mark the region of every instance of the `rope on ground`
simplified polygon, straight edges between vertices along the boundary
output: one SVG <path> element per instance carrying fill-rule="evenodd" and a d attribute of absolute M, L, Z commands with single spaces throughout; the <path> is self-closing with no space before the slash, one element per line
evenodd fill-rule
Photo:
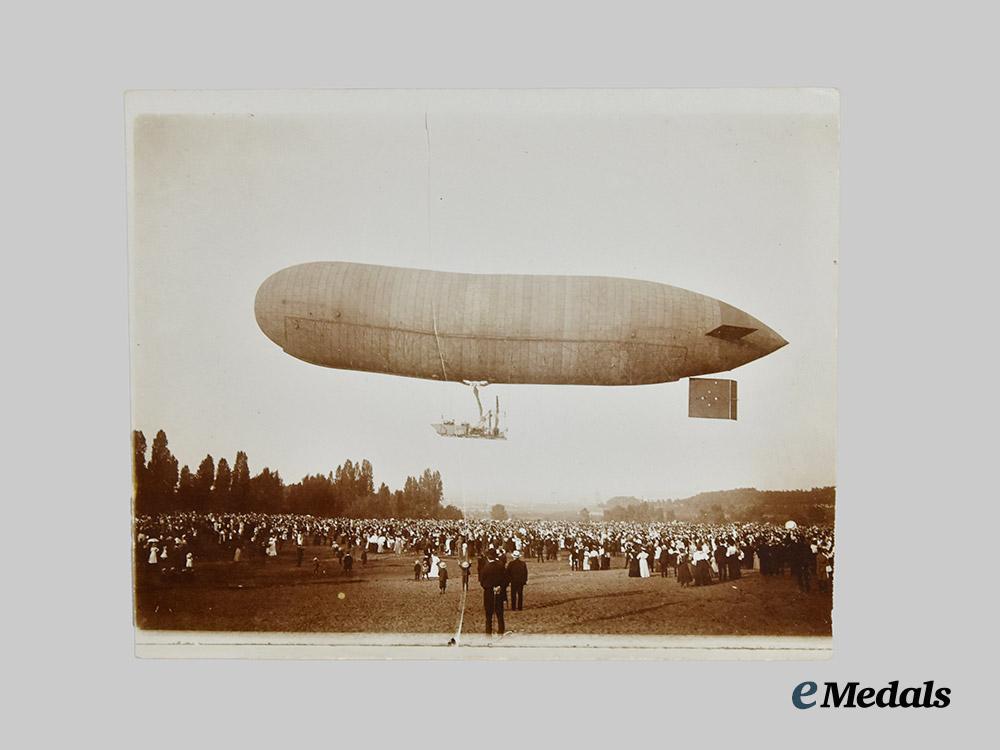
<path fill-rule="evenodd" d="M 461 594 L 459 605 L 459 617 L 454 639 L 456 646 L 460 645 L 461 633 L 464 619 L 464 615 L 466 602 L 467 590 L 463 587 Z"/>

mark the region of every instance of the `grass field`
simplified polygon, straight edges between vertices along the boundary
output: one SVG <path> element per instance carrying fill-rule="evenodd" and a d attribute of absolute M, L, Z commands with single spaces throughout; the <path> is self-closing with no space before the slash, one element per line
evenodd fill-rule
<path fill-rule="evenodd" d="M 461 617 L 462 638 L 480 636 L 484 630 L 482 593 L 473 570 L 463 612 L 458 561 L 447 557 L 451 576 L 446 594 L 439 594 L 437 580 L 413 581 L 413 556 L 371 555 L 366 567 L 356 561 L 352 575 L 343 575 L 336 559 L 324 559 L 320 574 L 313 573 L 311 558 L 329 556 L 327 548 L 308 548 L 302 568 L 296 567 L 294 549 L 266 562 L 200 562 L 193 576 L 165 578 L 141 565 L 136 578 L 136 619 L 140 628 L 164 630 L 306 632 L 329 633 L 440 633 L 447 638 L 455 634 Z M 629 578 L 619 557 L 610 571 L 572 572 L 567 562 L 530 563 L 524 611 L 506 613 L 507 629 L 530 634 L 698 635 L 732 636 L 761 635 L 829 636 L 831 632 L 831 593 L 800 593 L 792 577 L 764 577 L 750 571 L 740 580 L 703 587 L 681 588 L 674 577 Z"/>

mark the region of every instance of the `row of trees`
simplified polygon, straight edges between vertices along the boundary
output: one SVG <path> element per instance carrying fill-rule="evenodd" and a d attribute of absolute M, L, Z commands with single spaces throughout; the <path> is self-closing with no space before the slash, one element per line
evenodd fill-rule
<path fill-rule="evenodd" d="M 223 457 L 216 463 L 211 455 L 206 455 L 193 473 L 187 465 L 181 466 L 170 450 L 165 432 L 160 429 L 149 448 L 143 432 L 133 432 L 135 507 L 137 514 L 144 515 L 178 511 L 256 512 L 289 513 L 362 518 L 383 518 L 394 517 L 462 519 L 462 511 L 451 505 L 444 505 L 443 483 L 439 472 L 427 469 L 418 477 L 407 477 L 402 489 L 393 491 L 383 482 L 375 489 L 373 467 L 367 459 L 357 463 L 348 460 L 327 474 L 308 475 L 299 482 L 287 486 L 278 472 L 265 467 L 255 475 L 251 475 L 246 453 L 238 451 L 232 465 Z"/>
<path fill-rule="evenodd" d="M 663 500 L 647 501 L 629 497 L 617 497 L 610 500 L 604 510 L 604 519 L 609 520 L 639 522 L 660 522 L 679 521 L 713 523 L 770 521 L 780 523 L 790 520 L 806 524 L 830 524 L 834 521 L 836 487 L 823 487 L 806 490 L 769 491 L 748 488 L 704 493 L 680 500 Z"/>

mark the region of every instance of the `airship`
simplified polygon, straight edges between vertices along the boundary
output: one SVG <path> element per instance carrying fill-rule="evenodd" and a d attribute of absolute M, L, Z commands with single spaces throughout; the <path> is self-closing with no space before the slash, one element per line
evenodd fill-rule
<path fill-rule="evenodd" d="M 270 275 L 256 291 L 255 318 L 264 335 L 294 358 L 319 366 L 467 384 L 546 384 L 608 386 L 630 386 L 670 382 L 690 377 L 689 416 L 736 419 L 735 381 L 696 377 L 730 371 L 786 346 L 786 340 L 759 320 L 729 304 L 706 295 L 662 283 L 617 277 L 460 273 L 331 261 L 297 264 Z"/>

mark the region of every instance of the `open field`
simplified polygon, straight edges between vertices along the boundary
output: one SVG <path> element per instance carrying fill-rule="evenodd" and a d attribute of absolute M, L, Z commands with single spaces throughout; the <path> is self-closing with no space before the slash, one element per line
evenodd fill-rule
<path fill-rule="evenodd" d="M 479 636 L 485 629 L 481 594 L 474 568 L 463 612 L 458 559 L 447 558 L 451 576 L 446 594 L 439 594 L 437 580 L 413 581 L 413 556 L 371 555 L 366 567 L 356 560 L 352 575 L 345 575 L 326 548 L 307 548 L 303 567 L 296 567 L 294 549 L 266 562 L 200 562 L 194 575 L 166 578 L 140 564 L 136 589 L 137 622 L 140 628 L 165 630 L 306 632 L 329 633 L 441 633 L 445 640 L 455 635 L 461 617 L 461 636 Z M 506 613 L 507 630 L 533 634 L 691 635 L 774 635 L 829 636 L 831 632 L 831 593 L 801 593 L 790 576 L 768 578 L 749 571 L 742 579 L 698 588 L 681 588 L 674 577 L 629 578 L 618 557 L 609 571 L 571 572 L 567 561 L 539 563 L 530 561 L 524 611 Z M 320 573 L 313 573 L 311 560 L 316 555 L 323 561 Z"/>

